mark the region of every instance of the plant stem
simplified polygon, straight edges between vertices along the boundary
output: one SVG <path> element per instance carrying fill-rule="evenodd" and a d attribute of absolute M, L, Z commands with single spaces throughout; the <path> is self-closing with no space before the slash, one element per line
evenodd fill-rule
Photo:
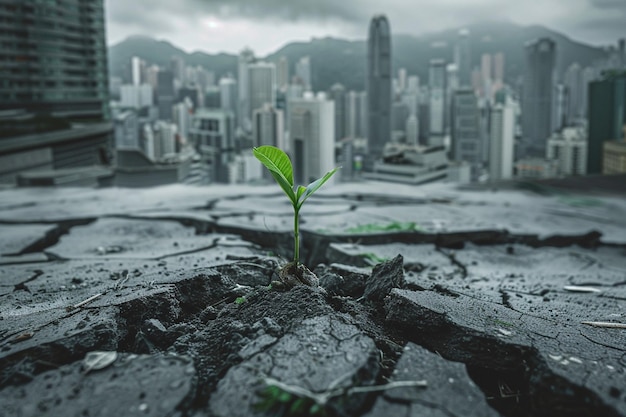
<path fill-rule="evenodd" d="M 299 262 L 299 209 L 298 209 L 294 207 L 294 263 L 297 265 Z"/>

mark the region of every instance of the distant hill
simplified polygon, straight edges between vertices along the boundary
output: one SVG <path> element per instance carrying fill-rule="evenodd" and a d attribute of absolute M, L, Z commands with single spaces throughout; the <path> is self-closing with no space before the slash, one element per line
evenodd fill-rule
<path fill-rule="evenodd" d="M 504 52 L 505 56 L 505 80 L 512 85 L 523 75 L 524 61 L 524 45 L 529 41 L 542 37 L 551 37 L 557 44 L 557 69 L 560 75 L 573 61 L 585 66 L 607 56 L 603 49 L 583 44 L 542 26 L 523 26 L 501 22 L 489 22 L 466 27 L 470 32 L 472 66 L 479 66 L 482 53 Z M 277 62 L 281 55 L 289 59 L 291 74 L 298 59 L 307 55 L 311 57 L 313 90 L 327 90 L 337 81 L 349 89 L 360 90 L 365 89 L 366 59 L 366 44 L 365 40 L 353 41 L 331 38 L 322 38 L 304 42 L 290 43 L 264 59 Z M 188 65 L 201 65 L 215 72 L 218 78 L 227 73 L 237 74 L 237 56 L 228 54 L 207 54 L 199 51 L 189 54 L 166 41 L 158 41 L 149 37 L 133 36 L 109 48 L 110 71 L 112 75 L 123 76 L 130 73 L 130 58 L 136 55 L 149 62 L 167 66 L 172 56 L 178 55 L 184 58 Z M 418 74 L 423 83 L 427 82 L 429 60 L 440 57 L 452 62 L 455 43 L 458 37 L 458 28 L 420 36 L 394 35 L 392 41 L 394 71 L 403 67 L 411 74 Z"/>

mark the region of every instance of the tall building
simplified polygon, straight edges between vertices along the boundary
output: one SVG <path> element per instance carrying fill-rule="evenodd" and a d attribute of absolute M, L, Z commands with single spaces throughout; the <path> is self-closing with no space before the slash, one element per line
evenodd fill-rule
<path fill-rule="evenodd" d="M 305 90 L 311 90 L 312 86 L 311 60 L 309 56 L 304 56 L 296 63 L 295 70 L 296 82 L 302 85 Z"/>
<path fill-rule="evenodd" d="M 189 131 L 191 127 L 191 122 L 194 111 L 194 107 L 193 104 L 189 98 L 187 98 L 173 106 L 173 121 L 177 128 L 178 133 L 179 137 L 179 142 L 181 145 L 187 143 L 189 136 Z"/>
<path fill-rule="evenodd" d="M 282 90 L 286 89 L 286 88 L 289 83 L 289 62 L 286 56 L 280 56 L 277 67 L 277 87 Z"/>
<path fill-rule="evenodd" d="M 313 97 L 312 93 L 307 93 L 303 98 L 291 100 L 289 104 L 290 108 L 290 148 L 294 163 L 294 180 L 298 183 L 308 183 L 323 176 L 327 172 L 335 167 L 334 136 L 334 123 L 335 117 L 334 102 L 321 96 Z"/>
<path fill-rule="evenodd" d="M 553 96 L 555 80 L 556 48 L 556 43 L 547 37 L 525 45 L 525 65 L 522 110 L 522 131 L 525 141 L 524 154 L 528 156 L 544 156 L 546 143 L 552 131 L 553 121 Z"/>
<path fill-rule="evenodd" d="M 391 140 L 391 111 L 392 89 L 391 60 L 391 35 L 389 23 L 385 15 L 375 15 L 370 22 L 368 41 L 368 61 L 366 85 L 367 89 L 368 110 L 367 117 L 368 124 L 367 133 L 370 161 L 382 157 L 385 144 Z"/>
<path fill-rule="evenodd" d="M 346 136 L 350 138 L 366 138 L 367 122 L 367 97 L 365 92 L 360 92 L 350 91 L 346 97 L 346 120 L 345 124 L 346 132 Z"/>
<path fill-rule="evenodd" d="M 267 102 L 263 107 L 254 111 L 253 114 L 252 132 L 253 136 L 253 145 L 258 146 L 269 145 L 284 149 L 284 116 L 282 111 L 274 108 Z"/>
<path fill-rule="evenodd" d="M 250 124 L 250 119 L 251 111 L 249 101 L 248 72 L 248 66 L 255 62 L 255 57 L 253 51 L 246 47 L 239 55 L 238 64 L 239 110 L 239 126 L 243 127 L 244 129 L 249 130 Z"/>
<path fill-rule="evenodd" d="M 407 72 L 406 68 L 400 68 L 398 71 L 398 88 L 400 93 L 406 91 L 407 87 Z"/>
<path fill-rule="evenodd" d="M 2 64 L 0 70 L 0 110 L 20 109 L 35 113 L 47 113 L 53 116 L 70 119 L 107 120 L 109 116 L 109 93 L 103 0 L 94 0 L 87 3 L 78 1 L 48 2 L 17 0 L 5 0 L 1 4 L 2 20 Z"/>
<path fill-rule="evenodd" d="M 617 140 L 622 137 L 622 133 L 626 122 L 626 71 L 606 73 L 602 80 L 591 82 L 589 86 L 589 106 L 588 155 L 587 174 L 601 174 L 603 170 L 602 164 L 603 148 L 604 142 Z"/>
<path fill-rule="evenodd" d="M 156 92 L 158 109 L 159 113 L 159 118 L 163 120 L 171 120 L 172 114 L 172 106 L 174 105 L 175 99 L 174 80 L 172 71 L 159 71 L 157 74 L 157 88 Z"/>
<path fill-rule="evenodd" d="M 563 81 L 567 94 L 567 101 L 565 111 L 565 116 L 566 125 L 571 125 L 584 119 L 586 117 L 584 100 L 586 96 L 585 91 L 587 88 L 588 81 L 584 79 L 584 73 L 582 68 L 578 63 L 574 63 L 569 66 L 565 72 Z"/>
<path fill-rule="evenodd" d="M 248 94 L 250 109 L 249 118 L 252 119 L 252 113 L 256 110 L 261 108 L 267 103 L 275 107 L 276 102 L 276 68 L 274 63 L 258 62 L 248 66 Z"/>
<path fill-rule="evenodd" d="M 466 87 L 471 86 L 471 73 L 472 69 L 471 60 L 471 53 L 470 46 L 469 31 L 465 29 L 459 30 L 459 36 L 455 51 L 455 62 L 458 68 L 459 84 L 462 87 Z"/>
<path fill-rule="evenodd" d="M 143 77 L 144 63 L 139 57 L 133 56 L 131 60 L 132 82 L 132 85 L 139 86 L 143 81 Z"/>
<path fill-rule="evenodd" d="M 217 86 L 208 86 L 204 92 L 204 106 L 202 107 L 209 108 L 214 108 L 212 109 L 222 108 L 221 101 L 221 88 Z"/>
<path fill-rule="evenodd" d="M 494 92 L 495 92 L 504 85 L 505 66 L 505 58 L 503 52 L 497 52 L 493 57 L 493 68 Z"/>
<path fill-rule="evenodd" d="M 405 127 L 406 137 L 406 144 L 416 146 L 419 144 L 419 123 L 415 113 L 413 113 L 407 118 Z"/>
<path fill-rule="evenodd" d="M 229 183 L 229 165 L 232 161 L 234 157 L 234 116 L 230 111 L 219 109 L 198 109 L 192 117 L 192 124 L 189 133 L 192 142 L 196 147 L 200 153 L 203 159 L 208 165 L 209 173 L 209 177 L 212 182 Z"/>
<path fill-rule="evenodd" d="M 490 181 L 495 181 L 511 179 L 513 175 L 514 143 L 515 123 L 515 112 L 514 107 L 507 103 L 499 103 L 490 109 L 489 144 L 489 175 Z"/>
<path fill-rule="evenodd" d="M 238 87 L 237 82 L 234 78 L 230 77 L 224 77 L 219 80 L 220 98 L 221 109 L 232 111 L 235 119 L 235 125 L 238 125 L 239 116 L 238 112 L 239 108 L 238 103 Z"/>
<path fill-rule="evenodd" d="M 586 132 L 584 127 L 567 127 L 558 132 L 555 132 L 548 140 L 546 151 L 546 159 L 557 160 L 558 174 L 567 176 L 572 175 L 585 175 L 587 167 L 587 141 Z"/>
<path fill-rule="evenodd" d="M 346 89 L 342 84 L 336 83 L 330 88 L 329 97 L 335 102 L 335 131 L 334 140 L 338 141 L 346 137 L 346 110 L 347 106 L 346 101 Z"/>
<path fill-rule="evenodd" d="M 445 134 L 446 106 L 446 66 L 445 61 L 438 59 L 434 59 L 430 61 L 429 74 L 429 111 L 430 109 L 429 124 L 430 129 L 429 138 L 429 146 L 438 146 L 443 144 L 443 138 Z"/>
<path fill-rule="evenodd" d="M 184 59 L 180 56 L 176 55 L 171 57 L 170 64 L 170 69 L 173 75 L 174 80 L 178 80 L 181 86 L 186 83 L 186 67 Z"/>
<path fill-rule="evenodd" d="M 472 177 L 476 180 L 483 162 L 483 143 L 481 135 L 480 122 L 480 112 L 476 95 L 472 89 L 461 89 L 456 91 L 453 97 L 452 112 L 452 160 L 459 162 L 466 162 L 471 165 L 472 173 Z"/>
<path fill-rule="evenodd" d="M 115 148 L 140 148 L 139 137 L 139 126 L 136 112 L 132 110 L 126 110 L 115 115 L 113 120 L 114 124 Z"/>
<path fill-rule="evenodd" d="M 120 88 L 120 103 L 122 107 L 138 109 L 145 107 L 149 107 L 153 105 L 153 89 L 149 84 L 133 85 L 122 85 Z"/>

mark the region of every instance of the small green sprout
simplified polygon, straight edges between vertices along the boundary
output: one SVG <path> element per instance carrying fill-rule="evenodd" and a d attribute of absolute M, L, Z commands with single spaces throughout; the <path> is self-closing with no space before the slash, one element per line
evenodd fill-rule
<path fill-rule="evenodd" d="M 291 202 L 294 209 L 294 257 L 293 262 L 296 266 L 299 262 L 299 212 L 304 202 L 326 182 L 334 175 L 338 168 L 333 169 L 320 178 L 306 186 L 299 185 L 294 191 L 293 169 L 291 161 L 285 152 L 280 149 L 273 146 L 261 146 L 253 149 L 253 154 L 270 172 L 273 177 L 288 197 Z"/>
<path fill-rule="evenodd" d="M 240 305 L 246 302 L 247 300 L 245 296 L 240 296 L 235 299 L 235 303 L 238 305 Z"/>

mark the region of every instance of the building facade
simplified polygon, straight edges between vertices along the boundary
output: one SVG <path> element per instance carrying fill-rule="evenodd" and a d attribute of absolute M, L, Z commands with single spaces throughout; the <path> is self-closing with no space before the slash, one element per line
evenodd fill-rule
<path fill-rule="evenodd" d="M 71 119 L 107 120 L 109 116 L 109 102 L 107 56 L 103 0 L 88 1 L 70 0 L 59 2 L 44 2 L 32 0 L 8 0 L 0 3 L 0 13 L 11 17 L 3 19 L 2 57 L 0 63 L 0 110 L 17 108 L 36 113 L 46 113 L 59 117 Z"/>
<path fill-rule="evenodd" d="M 384 147 L 391 139 L 391 111 L 392 89 L 391 56 L 391 34 L 389 22 L 384 15 L 378 15 L 373 17 L 370 23 L 368 39 L 368 60 L 366 84 L 367 90 L 367 133 L 370 161 L 382 157 Z"/>
<path fill-rule="evenodd" d="M 569 127 L 554 133 L 548 140 L 546 151 L 546 158 L 558 161 L 558 174 L 566 176 L 575 175 L 585 175 L 587 171 L 587 134 L 585 128 L 581 127 Z"/>
<path fill-rule="evenodd" d="M 298 183 L 308 183 L 323 176 L 327 172 L 335 167 L 334 136 L 334 123 L 335 117 L 334 102 L 319 96 L 314 98 L 310 92 L 302 98 L 291 100 L 289 104 L 290 108 L 290 148 L 294 163 L 294 180 Z"/>
<path fill-rule="evenodd" d="M 626 123 L 626 71 L 612 73 L 607 73 L 603 79 L 589 83 L 589 101 L 588 118 L 589 122 L 588 139 L 588 155 L 587 174 L 598 174 L 602 172 L 603 142 L 616 140 L 622 137 L 623 128 Z"/>
<path fill-rule="evenodd" d="M 529 156 L 542 157 L 545 153 L 545 148 L 548 137 L 551 135 L 554 121 L 553 117 L 556 55 L 556 43 L 547 37 L 525 45 L 525 64 L 522 109 L 522 128 L 524 139 L 524 154 Z"/>

